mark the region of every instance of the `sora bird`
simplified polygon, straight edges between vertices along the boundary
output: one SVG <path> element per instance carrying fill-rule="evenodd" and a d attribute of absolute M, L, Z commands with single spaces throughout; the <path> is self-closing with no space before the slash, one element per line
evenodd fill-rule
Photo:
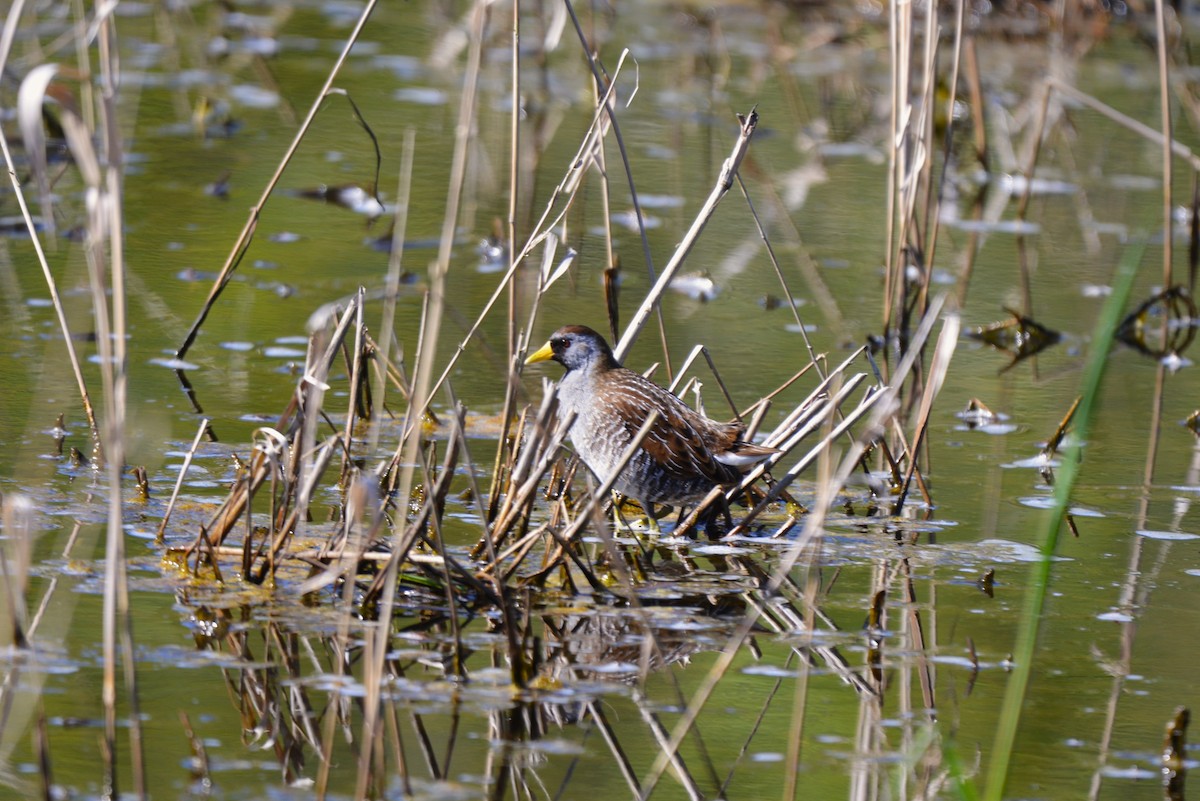
<path fill-rule="evenodd" d="M 558 398 L 563 415 L 575 414 L 568 436 L 579 457 L 601 481 L 608 477 L 653 410 L 659 416 L 633 457 L 616 479 L 615 489 L 640 503 L 652 529 L 657 528 L 653 503 L 675 506 L 701 499 L 715 487 L 727 487 L 739 481 L 743 473 L 778 450 L 743 441 L 744 427 L 739 423 L 718 423 L 693 410 L 675 395 L 636 372 L 619 365 L 604 337 L 586 326 L 570 325 L 555 331 L 546 344 L 527 358 L 526 365 L 554 359 L 567 369 L 558 386 Z"/>

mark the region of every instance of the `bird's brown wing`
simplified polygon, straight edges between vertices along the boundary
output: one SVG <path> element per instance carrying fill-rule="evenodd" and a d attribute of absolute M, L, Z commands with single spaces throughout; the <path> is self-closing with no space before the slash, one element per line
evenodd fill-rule
<path fill-rule="evenodd" d="M 622 369 L 621 381 L 615 383 L 609 397 L 631 434 L 636 432 L 649 416 L 652 409 L 658 410 L 659 417 L 643 441 L 641 446 L 654 461 L 671 475 L 681 479 L 703 478 L 721 484 L 736 480 L 738 473 L 736 469 L 717 460 L 712 449 L 714 443 L 725 435 L 726 426 L 705 419 L 673 394 L 636 373 Z M 735 440 L 738 427 L 734 426 L 728 438 L 731 442 Z"/>

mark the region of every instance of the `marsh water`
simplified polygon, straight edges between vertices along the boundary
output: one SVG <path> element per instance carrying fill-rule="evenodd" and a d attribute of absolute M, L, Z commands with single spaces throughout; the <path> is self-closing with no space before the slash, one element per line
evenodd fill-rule
<path fill-rule="evenodd" d="M 277 418 L 294 391 L 313 313 L 326 304 L 382 287 L 405 147 L 414 154 L 396 329 L 399 347 L 414 354 L 427 272 L 442 228 L 472 12 L 468 5 L 413 0 L 377 8 L 310 130 L 263 211 L 250 249 L 188 354 L 183 384 L 172 357 L 362 9 L 353 3 L 263 4 L 236 14 L 217 6 L 119 4 L 129 316 L 128 464 L 146 468 L 149 499 L 130 498 L 125 512 L 147 784 L 153 798 L 309 798 L 323 755 L 287 731 L 303 708 L 318 735 L 335 705 L 352 717 L 361 685 L 332 676 L 325 638 L 337 629 L 336 599 L 306 604 L 286 587 L 191 581 L 164 559 L 167 545 L 189 543 L 252 449 L 253 430 Z M 1028 135 L 1049 74 L 1155 128 L 1159 123 L 1157 60 L 1142 19 L 1118 19 L 1085 42 L 996 27 L 979 19 L 977 44 L 989 129 L 989 173 L 974 159 L 965 118 L 947 181 L 930 294 L 945 293 L 967 329 L 1005 321 L 1018 308 L 1062 338 L 1026 360 L 966 336 L 959 343 L 925 437 L 930 502 L 911 503 L 898 516 L 852 492 L 828 522 L 818 562 L 826 639 L 856 672 L 877 658 L 888 689 L 870 701 L 817 660 L 801 696 L 791 631 L 758 630 L 718 686 L 681 753 L 703 797 L 777 798 L 796 769 L 801 799 L 956 797 L 946 765 L 983 780 L 1038 538 L 1052 493 L 1035 459 L 1076 397 L 1095 326 L 1119 262 L 1135 241 L 1147 241 L 1128 311 L 1162 287 L 1162 148 L 1075 101 L 1058 96 L 1023 224 L 1015 223 Z M 662 309 L 673 365 L 703 343 L 735 401 L 744 407 L 783 382 L 810 359 L 793 317 L 778 301 L 791 293 L 813 346 L 835 362 L 880 331 L 888 231 L 888 18 L 755 3 L 707 6 L 655 2 L 583 9 L 580 24 L 611 71 L 628 48 L 619 83 L 621 135 L 644 215 L 654 269 L 660 270 L 707 195 L 745 115 L 755 106 L 761 119 L 741 174 L 787 281 L 776 277 L 749 206 L 735 187 L 711 221 Z M 1194 368 L 1118 345 L 1112 352 L 1072 506 L 1078 534 L 1061 539 L 1006 797 L 1160 799 L 1162 730 L 1176 708 L 1199 699 L 1200 449 L 1185 420 L 1200 405 Z M 657 548 L 654 626 L 680 653 L 636 683 L 640 629 L 601 598 L 539 597 L 532 609 L 592 635 L 571 641 L 591 668 L 544 685 L 542 737 L 508 742 L 495 721 L 520 705 L 488 615 L 462 620 L 468 681 L 447 675 L 444 636 L 411 618 L 397 622 L 396 659 L 410 666 L 393 690 L 404 759 L 387 797 L 630 797 L 610 737 L 639 777 L 649 772 L 662 738 L 718 657 L 755 559 L 773 563 L 788 541 L 666 540 Z M 31 239 L 9 223 L 1 243 L 0 490 L 33 500 L 36 537 L 28 598 L 39 625 L 31 647 L 3 652 L 5 723 L 0 739 L 0 798 L 31 798 L 40 782 L 34 732 L 44 713 L 53 779 L 71 798 L 101 795 L 100 592 L 106 506 L 100 474 L 65 454 L 91 445 Z M 503 273 L 480 245 L 508 214 L 511 11 L 496 4 L 487 23 L 465 194 L 448 281 L 440 358 L 449 358 Z M 518 231 L 528 230 L 568 168 L 594 113 L 590 77 L 571 23 L 550 4 L 525 13 Z M 604 329 L 602 191 L 590 178 L 569 215 L 565 242 L 578 254 L 537 317 L 535 339 L 568 322 Z M 468 409 L 472 464 L 484 480 L 496 446 L 509 355 L 504 313 L 488 316 L 449 379 Z M 64 168 L 48 259 L 85 354 L 92 322 L 86 265 L 71 231 L 84 204 L 76 177 Z M 651 285 L 619 155 L 607 154 L 624 319 Z M 72 22 L 27 13 L 9 65 L 20 72 L 74 53 L 45 51 Z M 184 480 L 183 506 L 160 545 L 153 538 L 201 418 L 213 427 Z M 356 748 L 351 726 L 332 741 L 330 796 L 353 798 Z M 464 556 L 479 536 L 473 503 L 452 494 L 446 517 L 447 547 Z M 329 200 L 330 188 L 373 184 L 389 209 L 377 219 Z M 664 357 L 652 325 L 627 360 L 642 369 Z M 888 588 L 889 624 L 867 626 L 877 588 Z M 523 403 L 537 403 L 550 370 L 525 373 Z M 1001 417 L 981 427 L 960 414 L 976 398 Z M 1176 138 L 1195 146 L 1195 117 L 1179 106 Z M 335 519 L 340 498 L 333 487 L 315 500 L 313 512 Z M 519 767 L 526 782 L 518 792 L 493 770 L 498 760 Z M 1186 275 L 1187 224 L 1174 229 L 1177 275 Z M 535 280 L 518 276 L 512 302 L 527 311 Z M 654 796 L 687 797 L 687 783 L 666 776 Z M 1192 180 L 1180 164 L 1175 189 L 1184 207 Z M 65 415 L 65 452 L 54 441 L 58 415 Z M 920 618 L 924 643 L 914 649 L 910 624 Z M 18 214 L 6 185 L 0 215 Z M 582 708 L 605 710 L 606 732 Z M 193 742 L 204 744 L 202 781 Z M 247 697 L 274 699 L 249 711 Z"/>

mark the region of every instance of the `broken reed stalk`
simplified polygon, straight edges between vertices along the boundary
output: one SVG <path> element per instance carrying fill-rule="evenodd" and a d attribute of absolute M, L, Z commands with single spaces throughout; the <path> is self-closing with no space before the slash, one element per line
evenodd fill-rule
<path fill-rule="evenodd" d="M 893 506 L 893 514 L 897 515 L 901 514 L 914 476 L 918 471 L 918 462 L 932 410 L 932 406 L 944 382 L 956 346 L 961 325 L 960 317 L 956 314 L 947 315 L 938 340 L 925 384 L 920 392 L 920 407 L 907 461 L 907 470 Z M 930 500 L 926 491 L 926 501 Z"/>
<path fill-rule="evenodd" d="M 369 332 L 364 332 L 364 340 L 371 353 L 371 358 L 379 376 L 385 384 L 389 384 L 396 390 L 400 392 L 406 403 L 411 399 L 411 388 L 408 384 L 403 368 L 403 361 L 397 362 L 391 359 L 390 355 L 385 355 L 381 348 L 381 343 L 372 337 Z M 377 391 L 376 397 L 380 399 L 374 404 L 372 426 L 376 425 L 379 412 L 386 411 L 383 399 Z M 371 448 L 369 452 L 373 453 L 377 448 Z"/>
<path fill-rule="evenodd" d="M 287 516 L 278 527 L 266 556 L 266 560 L 261 564 L 257 573 L 251 580 L 261 585 L 268 577 L 273 579 L 279 562 L 279 558 L 287 544 L 294 536 L 298 526 L 306 519 L 309 501 L 328 464 L 337 445 L 337 437 L 329 437 L 317 451 L 315 458 L 303 457 L 304 472 L 293 476 L 290 485 L 299 489 L 295 494 L 295 502 L 290 509 Z"/>
<path fill-rule="evenodd" d="M 499 606 L 506 633 L 516 627 L 511 618 L 512 612 L 507 586 L 493 576 L 490 585 L 485 584 L 486 578 L 477 574 L 483 571 L 468 570 L 447 554 L 442 546 L 443 559 L 455 567 L 465 582 L 472 587 L 479 597 Z M 468 487 L 484 527 L 483 537 L 488 538 L 486 516 L 466 433 L 466 407 L 461 404 L 447 385 L 451 403 L 456 411 L 451 436 L 457 439 L 458 447 L 468 480 Z M 447 491 L 457 472 L 453 470 L 442 476 Z M 514 643 L 510 636 L 509 640 L 511 664 L 518 665 L 522 663 L 513 652 Z M 494 550 L 489 549 L 488 556 L 494 558 Z"/>
<path fill-rule="evenodd" d="M 488 493 L 486 520 L 493 523 L 496 519 L 502 488 L 508 483 L 516 462 L 518 442 L 524 429 L 523 422 L 526 412 L 522 411 L 521 422 L 516 429 L 516 434 L 512 433 L 512 407 L 516 402 L 516 392 L 521 389 L 520 379 L 524 366 L 523 356 L 529 349 L 529 339 L 534 329 L 547 289 L 560 278 L 575 260 L 575 251 L 569 248 L 562 263 L 556 264 L 559 241 L 557 234 L 547 233 L 544 240 L 545 246 L 542 250 L 541 268 L 538 272 L 538 285 L 534 292 L 533 302 L 529 306 L 528 322 L 524 334 L 516 336 L 516 347 L 509 360 L 508 385 L 504 394 L 503 424 L 502 437 L 497 448 L 491 484 Z"/>
<path fill-rule="evenodd" d="M 288 407 L 279 418 L 275 428 L 263 427 L 255 431 L 255 437 L 262 437 L 246 471 L 204 528 L 210 545 L 221 546 L 242 516 L 246 514 L 247 532 L 244 542 L 243 572 L 248 576 L 263 546 L 253 552 L 250 501 L 267 479 L 271 478 L 269 524 L 266 536 L 269 543 L 268 565 L 272 565 L 297 523 L 306 517 L 308 501 L 338 441 L 344 443 L 354 424 L 353 403 L 342 435 L 317 448 L 316 437 L 329 369 L 343 347 L 353 324 L 356 352 L 368 347 L 360 334 L 364 326 L 362 294 L 360 290 L 341 313 L 331 333 L 328 329 L 338 310 L 330 304 L 318 310 L 310 319 L 311 334 L 305 366 Z M 260 579 L 274 568 L 262 567 L 258 574 Z"/>
<path fill-rule="evenodd" d="M 829 415 L 835 412 L 843 401 L 865 376 L 860 375 L 851 378 L 849 387 L 831 401 L 827 397 L 837 382 L 843 381 L 845 371 L 864 351 L 860 348 L 828 374 L 814 390 L 786 416 L 763 440 L 763 445 L 780 449 L 779 453 L 750 469 L 736 486 L 728 490 L 716 487 L 701 501 L 675 529 L 675 534 L 683 534 L 695 526 L 704 512 L 724 493 L 726 503 L 734 500 L 783 459 Z M 744 517 L 727 536 L 733 536 L 765 509 L 770 501 L 764 501 Z M 786 488 L 786 483 L 779 487 L 772 499 Z M 812 450 L 818 452 L 825 447 L 824 442 Z M 798 374 L 807 373 L 808 366 Z"/>
<path fill-rule="evenodd" d="M 547 380 L 543 380 L 543 401 L 532 427 L 514 453 L 517 460 L 509 474 L 504 504 L 493 522 L 490 534 L 473 549 L 472 556 L 477 558 L 483 552 L 485 544 L 492 549 L 500 548 L 515 522 L 522 517 L 527 518 L 542 478 L 559 455 L 558 452 L 566 436 L 570 420 L 556 426 L 555 421 L 557 403 L 553 385 Z"/>
<path fill-rule="evenodd" d="M 197 449 L 209 426 L 209 418 L 203 418 L 195 436 L 185 456 L 181 466 L 170 498 L 155 536 L 155 541 L 159 544 L 163 543 L 166 529 L 171 517 L 188 470 L 194 458 Z"/>
<path fill-rule="evenodd" d="M 842 418 L 826 437 L 816 444 L 780 478 L 775 479 L 766 493 L 726 536 L 733 537 L 746 533 L 747 526 L 771 504 L 802 472 L 806 470 L 832 445 L 833 441 L 849 431 L 872 407 L 881 397 L 883 393 L 875 392 L 864 397 L 856 408 Z M 791 435 L 782 446 L 784 453 L 821 425 L 830 422 L 838 412 L 841 404 L 865 377 L 862 373 L 852 377 L 838 390 L 830 401 L 819 409 L 819 413 L 806 421 L 804 426 Z M 743 479 L 743 484 L 752 476 L 753 472 Z"/>
<path fill-rule="evenodd" d="M 298 437 L 291 450 L 293 465 L 288 466 L 292 473 L 291 486 L 301 486 L 293 513 L 301 520 L 307 517 L 309 495 L 304 488 L 313 486 L 309 475 L 316 471 L 310 466 L 310 460 L 316 451 L 317 431 L 322 421 L 325 393 L 330 389 L 327 380 L 334 361 L 345 346 L 347 336 L 353 324 L 356 348 L 361 349 L 362 339 L 359 333 L 363 326 L 363 308 L 364 292 L 361 286 L 343 311 L 335 304 L 326 304 L 311 315 L 308 324 L 310 334 L 304 372 L 298 384 L 296 396 L 301 414 L 299 421 Z M 344 441 L 349 443 L 354 423 L 354 409 L 353 402 L 345 424 Z M 351 375 L 350 396 L 354 400 L 356 375 Z M 329 333 L 330 323 L 334 320 L 338 321 L 333 331 Z M 291 531 L 280 532 L 289 536 Z"/>
<path fill-rule="evenodd" d="M 283 174 L 311 127 L 321 107 L 334 88 L 333 84 L 379 0 L 367 0 L 352 31 L 347 38 L 320 91 L 256 203 L 252 207 L 245 223 L 195 320 L 176 352 L 176 358 L 183 359 L 188 352 L 212 308 L 241 262 L 253 239 L 261 214 Z"/>
<path fill-rule="evenodd" d="M 515 346 L 509 359 L 505 397 L 502 412 L 502 431 L 494 462 L 485 520 L 495 521 L 501 491 L 511 474 L 516 456 L 516 449 L 523 427 L 519 425 L 514 436 L 512 425 L 512 410 L 516 402 L 516 394 L 521 388 L 519 379 L 524 366 L 522 355 L 528 350 L 530 336 L 538 316 L 542 301 L 550 285 L 556 281 L 562 270 L 554 265 L 560 239 L 556 234 L 548 233 L 545 238 L 542 264 L 537 276 L 537 287 L 530 308 L 524 336 L 519 334 L 514 338 Z M 574 251 L 568 250 L 568 258 L 573 260 Z M 504 282 L 511 287 L 511 280 Z"/>
<path fill-rule="evenodd" d="M 614 356 L 619 362 L 624 360 L 653 309 L 657 307 L 662 295 L 696 242 L 720 202 L 732 186 L 734 178 L 747 151 L 759 119 L 756 111 L 752 109 L 746 117 L 739 115 L 740 131 L 729 157 L 724 162 L 715 184 L 699 213 L 673 253 L 670 260 L 626 328 L 621 340 L 614 349 Z"/>
<path fill-rule="evenodd" d="M 622 469 L 635 454 L 657 417 L 657 412 L 652 412 L 617 462 L 617 467 L 594 492 L 589 492 L 583 504 L 576 509 L 575 517 L 560 534 L 558 525 L 543 526 L 503 553 L 496 555 L 496 550 L 502 543 L 500 536 L 476 546 L 475 555 L 486 545 L 492 560 L 483 570 L 494 576 L 501 575 L 500 562 L 510 556 L 514 557 L 511 565 L 503 574 L 502 586 L 507 584 L 534 543 L 545 533 L 556 543 L 555 551 L 546 555 L 545 562 L 539 574 L 547 573 L 566 559 L 571 559 L 595 592 L 606 592 L 607 588 L 596 577 L 593 570 L 581 561 L 574 545 L 583 526 L 592 521 L 593 516 L 606 502 Z M 546 380 L 542 410 L 522 452 L 523 465 L 513 473 L 523 481 L 519 488 L 512 487 L 508 494 L 517 496 L 511 517 L 520 512 L 526 520 L 534 495 L 542 478 L 558 458 L 558 451 L 571 423 L 571 418 L 553 425 L 556 394 L 552 385 Z M 611 537 L 603 524 L 598 529 L 602 538 Z M 494 531 L 502 531 L 498 524 Z"/>

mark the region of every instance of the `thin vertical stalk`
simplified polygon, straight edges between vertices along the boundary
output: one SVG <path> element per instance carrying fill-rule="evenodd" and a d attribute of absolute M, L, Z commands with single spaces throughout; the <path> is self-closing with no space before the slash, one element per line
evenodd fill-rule
<path fill-rule="evenodd" d="M 487 4 L 481 0 L 473 8 L 467 65 L 459 112 L 441 240 L 437 260 L 431 267 L 427 312 L 423 319 L 420 350 L 412 384 L 412 400 L 401 446 L 401 476 L 397 507 L 407 508 L 422 431 L 421 419 L 428 405 L 439 332 L 444 309 L 446 282 L 455 234 L 473 125 L 484 38 L 488 14 Z M 389 650 L 392 612 L 394 605 L 400 563 L 407 549 L 408 534 L 401 519 L 393 534 L 394 552 L 387 562 L 376 624 L 365 636 L 374 638 L 373 668 L 376 676 L 383 676 L 384 661 Z M 364 701 L 363 744 L 373 743 L 382 706 L 381 685 L 369 686 Z M 364 796 L 370 776 L 370 758 L 359 761 L 356 797 Z"/>
<path fill-rule="evenodd" d="M 988 768 L 984 801 L 1001 801 L 1016 740 L 1016 734 L 1031 675 L 1040 619 L 1048 589 L 1052 562 L 1061 526 L 1079 469 L 1079 452 L 1086 440 L 1109 350 L 1144 249 L 1143 243 L 1128 250 L 1119 265 L 1112 292 L 1098 322 L 1081 387 L 1082 399 L 1074 416 L 1075 433 L 1065 454 L 1056 478 L 1053 507 L 1048 511 L 1039 547 L 1040 558 L 1030 566 L 1030 584 L 1013 653 L 1014 669 L 1006 691 Z"/>
<path fill-rule="evenodd" d="M 906 25 L 901 31 L 903 18 L 898 7 L 912 8 L 908 3 L 890 2 L 889 7 L 889 48 L 891 59 L 891 79 L 887 187 L 886 198 L 887 208 L 885 270 L 882 329 L 885 336 L 889 336 L 893 322 L 892 315 L 898 304 L 897 300 L 902 282 L 903 265 L 899 263 L 902 257 L 902 249 L 897 239 L 897 194 L 903 167 L 903 151 L 899 144 L 899 131 L 903 111 L 907 106 L 908 46 Z"/>
<path fill-rule="evenodd" d="M 520 74 L 520 0 L 513 0 L 512 7 L 511 68 L 510 84 L 511 88 L 509 190 L 506 235 L 507 266 L 505 283 L 508 289 L 507 354 L 518 354 L 516 316 L 515 266 L 516 220 L 518 212 L 520 149 L 521 91 Z M 498 501 L 504 470 L 510 451 L 510 435 L 518 381 L 519 367 L 516 358 L 509 358 L 505 395 L 501 418 L 501 430 L 493 466 L 492 479 L 485 519 L 492 519 Z"/>
<path fill-rule="evenodd" d="M 19 181 L 7 138 L 0 129 L 0 148 L 15 196 L 41 269 L 62 334 L 63 341 L 81 399 L 91 435 L 93 447 L 98 454 L 102 455 L 98 422 L 71 333 L 65 310 L 38 234 Z"/>
<path fill-rule="evenodd" d="M 381 326 L 377 342 L 379 351 L 377 380 L 374 395 L 375 399 L 369 436 L 368 454 L 374 454 L 378 445 L 380 420 L 384 411 L 388 369 L 391 345 L 394 338 L 396 305 L 402 273 L 402 258 L 408 215 L 415 146 L 415 130 L 410 126 L 405 132 L 399 179 L 399 183 L 385 293 Z"/>
<path fill-rule="evenodd" d="M 100 77 L 99 136 L 106 156 L 99 184 L 93 188 L 103 198 L 89 223 L 87 250 L 102 376 L 107 401 L 102 436 L 106 455 L 105 466 L 108 496 L 102 653 L 104 662 L 102 693 L 104 705 L 106 750 L 109 755 L 109 783 L 116 794 L 116 682 L 118 639 L 120 646 L 129 713 L 129 739 L 135 796 L 146 798 L 139 710 L 125 556 L 122 487 L 127 384 L 126 315 L 123 249 L 122 184 L 123 158 L 117 112 L 118 70 L 114 21 L 110 13 L 97 15 Z"/>
<path fill-rule="evenodd" d="M 935 259 L 941 214 L 940 211 L 947 179 L 951 173 L 951 164 L 953 157 L 953 141 L 956 128 L 955 123 L 955 106 L 957 105 L 959 76 L 962 64 L 965 9 L 965 0 L 956 0 L 955 22 L 949 90 L 946 108 L 946 126 L 942 156 L 942 171 L 937 183 L 937 194 L 933 206 L 939 211 L 927 216 L 927 231 L 926 260 L 928 267 L 928 275 L 932 275 L 933 266 Z M 928 280 L 921 291 L 928 292 Z"/>
<path fill-rule="evenodd" d="M 914 147 L 921 154 L 912 171 L 909 194 L 906 199 L 905 216 L 908 227 L 915 229 L 913 236 L 919 256 L 918 266 L 922 269 L 922 278 L 919 285 L 915 314 L 922 315 L 928 299 L 928 292 L 932 279 L 933 263 L 930 257 L 934 246 L 928 235 L 933 225 L 932 218 L 937 216 L 934 212 L 934 162 L 935 108 L 937 97 L 937 49 L 940 38 L 938 3 L 934 0 L 925 6 L 925 56 L 923 66 L 920 119 L 913 137 Z M 923 200 L 923 209 L 916 209 L 918 195 Z"/>
<path fill-rule="evenodd" d="M 1173 193 L 1172 189 L 1173 161 L 1172 147 L 1173 131 L 1170 103 L 1170 94 L 1164 7 L 1162 0 L 1155 0 L 1156 48 L 1158 62 L 1162 133 L 1163 203 L 1163 287 L 1173 287 Z"/>

